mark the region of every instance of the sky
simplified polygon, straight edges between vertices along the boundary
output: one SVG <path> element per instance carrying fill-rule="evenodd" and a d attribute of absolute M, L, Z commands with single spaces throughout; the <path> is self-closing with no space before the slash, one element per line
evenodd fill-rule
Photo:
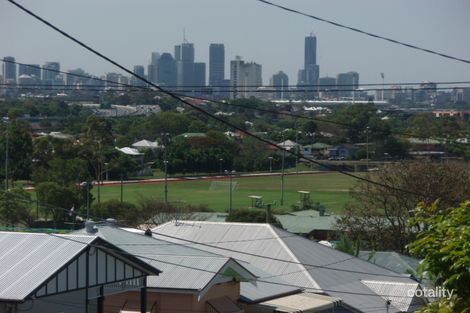
<path fill-rule="evenodd" d="M 470 81 L 470 65 L 414 50 L 362 35 L 305 17 L 286 12 L 253 0 L 87 0 L 74 1 L 54 0 L 16 0 L 21 4 L 47 20 L 128 68 L 138 64 L 145 65 L 149 63 L 151 52 L 174 52 L 174 46 L 182 42 L 184 29 L 187 41 L 195 44 L 196 61 L 208 63 L 210 43 L 224 43 L 226 52 L 226 78 L 229 78 L 229 61 L 239 55 L 246 61 L 253 61 L 262 65 L 263 83 L 268 84 L 271 76 L 281 70 L 288 74 L 290 84 L 297 84 L 297 71 L 303 66 L 304 50 L 304 37 L 312 33 L 317 36 L 317 62 L 320 66 L 320 76 L 335 76 L 340 72 L 359 71 L 361 83 L 382 83 L 380 73 L 385 73 L 385 82 L 458 81 Z M 470 60 L 470 1 L 466 0 L 294 0 L 271 0 L 277 3 L 317 16 L 398 40 L 461 58 Z M 108 72 L 121 72 L 112 65 L 100 59 L 26 14 L 5 0 L 0 0 L 0 57 L 14 56 L 17 62 L 43 64 L 49 61 L 60 61 L 62 71 L 81 67 L 88 73 L 99 75 Z"/>

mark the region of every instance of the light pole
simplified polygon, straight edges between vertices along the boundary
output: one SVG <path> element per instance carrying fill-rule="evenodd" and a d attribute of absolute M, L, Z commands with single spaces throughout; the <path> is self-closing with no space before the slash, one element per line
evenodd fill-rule
<path fill-rule="evenodd" d="M 168 179 L 167 170 L 168 161 L 164 160 L 164 169 L 165 173 L 164 188 L 164 195 L 165 203 L 169 202 L 168 201 L 168 182 L 167 177 Z"/>
<path fill-rule="evenodd" d="M 285 144 L 283 148 L 282 158 L 282 162 L 281 179 L 281 197 L 280 204 L 283 205 L 284 205 L 284 177 L 285 159 Z"/>
<path fill-rule="evenodd" d="M 121 171 L 120 180 L 120 200 L 121 210 L 123 207 L 123 174 Z"/>
<path fill-rule="evenodd" d="M 366 128 L 366 166 L 368 172 L 369 170 L 369 129 L 371 128 L 367 127 Z"/>
<path fill-rule="evenodd" d="M 273 157 L 269 156 L 271 157 L 268 157 L 269 161 L 269 172 L 272 173 L 272 163 Z"/>
<path fill-rule="evenodd" d="M 87 182 L 83 182 L 79 185 L 82 187 L 86 187 L 86 209 L 87 207 L 86 219 L 89 220 L 90 218 L 90 201 L 89 197 L 90 191 L 89 193 L 90 182 L 89 182 L 85 181 Z"/>
<path fill-rule="evenodd" d="M 104 162 L 105 168 L 106 177 L 105 175 L 106 178 L 106 181 L 109 181 L 109 176 L 108 167 L 109 163 L 106 162 L 105 164 Z"/>
<path fill-rule="evenodd" d="M 223 159 L 221 158 L 219 158 L 219 175 L 221 176 L 223 174 L 222 167 L 223 163 Z"/>
<path fill-rule="evenodd" d="M 230 184 L 229 187 L 229 213 L 233 212 L 232 211 L 233 206 L 232 205 L 232 179 L 233 175 L 235 172 L 234 170 L 230 171 L 229 170 L 225 170 L 225 172 L 228 176 L 229 175 Z"/>
<path fill-rule="evenodd" d="M 8 157 L 9 151 L 9 140 L 8 125 L 8 121 L 9 121 L 8 117 L 4 117 L 3 120 L 3 121 L 5 125 L 5 135 L 6 139 L 5 158 L 5 190 L 8 191 L 9 184 L 8 179 L 8 163 L 9 155 Z"/>

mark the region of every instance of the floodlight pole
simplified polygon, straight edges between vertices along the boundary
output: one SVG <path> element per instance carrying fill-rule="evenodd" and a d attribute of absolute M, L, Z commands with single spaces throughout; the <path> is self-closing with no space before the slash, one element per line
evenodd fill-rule
<path fill-rule="evenodd" d="M 281 197 L 280 204 L 283 205 L 284 205 L 284 177 L 285 159 L 285 144 L 283 148 L 282 158 L 282 162 L 281 179 Z"/>
<path fill-rule="evenodd" d="M 165 203 L 168 203 L 168 174 L 167 170 L 168 162 L 167 160 L 164 160 L 165 179 L 164 182 L 164 195 Z"/>
<path fill-rule="evenodd" d="M 229 188 L 229 213 L 231 213 L 233 208 L 232 187 L 232 179 L 233 175 L 235 172 L 234 170 L 230 171 L 229 170 L 225 170 L 225 173 L 228 174 L 230 183 Z"/>
<path fill-rule="evenodd" d="M 273 157 L 269 156 L 271 157 L 268 157 L 269 161 L 269 172 L 272 173 L 272 163 Z"/>

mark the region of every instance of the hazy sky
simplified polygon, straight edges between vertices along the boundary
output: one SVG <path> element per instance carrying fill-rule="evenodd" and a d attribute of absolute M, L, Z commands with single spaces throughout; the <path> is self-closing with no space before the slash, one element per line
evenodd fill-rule
<path fill-rule="evenodd" d="M 450 81 L 470 81 L 470 65 L 417 51 L 365 36 L 271 7 L 254 0 L 85 0 L 75 1 L 53 0 L 17 0 L 22 4 L 81 40 L 126 66 L 131 67 L 136 64 L 148 65 L 151 52 L 174 52 L 174 45 L 183 42 L 183 29 L 186 29 L 186 40 L 194 43 L 197 61 L 208 62 L 209 43 L 224 43 L 226 50 L 226 75 L 228 79 L 228 62 L 239 54 L 245 61 L 254 61 L 263 65 L 263 84 L 269 83 L 269 77 L 280 70 L 288 73 L 291 85 L 297 83 L 297 71 L 303 65 L 304 37 L 312 32 L 317 36 L 317 62 L 320 66 L 320 76 L 334 76 L 338 73 L 354 70 L 359 72 L 361 83 L 381 82 L 380 73 L 385 73 L 385 82 Z M 470 59 L 470 0 L 273 0 L 272 1 L 318 16 L 399 40 L 466 59 Z M 47 61 L 60 61 L 63 70 L 81 67 L 89 73 L 98 74 L 117 70 L 111 65 L 86 51 L 21 11 L 5 0 L 0 0 L 0 56 L 14 56 L 18 62 L 42 64 Z"/>

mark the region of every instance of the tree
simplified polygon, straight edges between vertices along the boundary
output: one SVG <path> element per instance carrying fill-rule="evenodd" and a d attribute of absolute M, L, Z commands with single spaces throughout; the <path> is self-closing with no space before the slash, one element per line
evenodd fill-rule
<path fill-rule="evenodd" d="M 266 209 L 235 209 L 237 210 L 232 210 L 229 214 L 226 219 L 227 222 L 232 222 L 255 223 L 266 223 L 268 219 L 268 223 L 277 225 L 277 226 L 281 227 L 279 221 Z"/>
<path fill-rule="evenodd" d="M 135 226 L 138 225 L 137 221 L 139 221 L 139 214 L 137 214 L 137 207 L 133 203 L 125 202 L 121 202 L 115 199 L 110 200 L 101 202 L 102 203 L 96 203 L 92 206 L 91 211 L 94 218 L 99 218 L 104 219 L 109 218 L 113 218 L 117 220 L 121 223 L 125 225 Z"/>
<path fill-rule="evenodd" d="M 56 227 L 62 227 L 67 217 L 67 211 L 73 208 L 78 208 L 82 205 L 83 201 L 80 190 L 78 188 L 62 186 L 55 182 L 42 182 L 36 186 L 36 191 L 38 200 L 43 203 L 46 203 L 45 210 L 46 214 L 51 214 Z"/>
<path fill-rule="evenodd" d="M 417 239 L 408 246 L 410 252 L 423 260 L 421 270 L 426 271 L 437 286 L 441 286 L 454 293 L 451 298 L 442 298 L 424 308 L 419 312 L 466 312 L 470 312 L 470 290 L 469 286 L 470 276 L 470 201 L 465 201 L 457 207 L 442 212 L 438 201 L 429 206 L 422 204 L 415 210 L 415 216 L 410 222 L 410 226 L 415 227 L 424 224 L 429 226 L 417 235 Z"/>
<path fill-rule="evenodd" d="M 31 198 L 29 193 L 25 191 L 22 187 L 18 187 L 5 191 L 0 191 L 0 220 L 4 224 L 8 226 L 12 226 L 16 225 L 20 223 L 26 225 L 30 225 L 32 222 L 31 213 Z"/>
<path fill-rule="evenodd" d="M 379 171 L 367 174 L 366 178 L 374 182 L 360 181 L 352 191 L 353 200 L 346 208 L 346 212 L 338 223 L 339 229 L 347 234 L 352 241 L 362 241 L 361 245 L 367 248 L 375 250 L 393 250 L 404 253 L 406 244 L 413 240 L 415 232 L 407 224 L 408 219 L 413 216 L 413 210 L 420 201 L 427 205 L 432 204 L 435 200 L 440 199 L 438 207 L 443 211 L 455 206 L 466 199 L 470 199 L 470 186 L 468 182 L 470 178 L 470 169 L 465 163 L 435 163 L 423 161 L 421 162 L 399 163 L 385 166 Z"/>

